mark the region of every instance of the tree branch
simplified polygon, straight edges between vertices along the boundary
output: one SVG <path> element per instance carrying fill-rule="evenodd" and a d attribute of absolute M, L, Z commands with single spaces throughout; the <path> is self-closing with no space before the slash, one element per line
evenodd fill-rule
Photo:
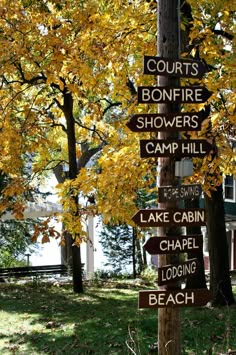
<path fill-rule="evenodd" d="M 102 99 L 104 100 L 109 104 L 104 110 L 102 114 L 103 114 L 103 116 L 105 115 L 107 111 L 108 111 L 113 107 L 121 106 L 123 104 L 120 102 L 110 102 L 110 101 L 106 99 Z"/>
<path fill-rule="evenodd" d="M 55 118 L 51 111 L 46 111 L 48 115 L 48 116 L 52 121 L 51 127 L 61 127 L 64 132 L 67 133 L 67 130 L 65 126 L 61 123 L 57 123 L 55 122 Z"/>
<path fill-rule="evenodd" d="M 212 28 L 212 32 L 217 35 L 219 35 L 228 39 L 228 40 L 232 40 L 234 39 L 234 35 L 227 32 L 223 30 L 213 29 Z"/>
<path fill-rule="evenodd" d="M 36 84 L 40 82 L 45 82 L 46 80 L 45 76 L 43 76 L 39 75 L 34 77 L 30 79 L 26 79 L 25 74 L 24 76 L 24 72 L 22 68 L 21 63 L 17 62 L 13 63 L 13 64 L 18 71 L 22 80 L 23 83 L 34 84 Z"/>
<path fill-rule="evenodd" d="M 101 136 L 103 135 L 98 132 L 100 131 L 96 129 L 96 125 L 93 126 L 93 128 L 88 127 L 82 124 L 81 120 L 75 119 L 75 122 L 78 126 L 91 132 L 94 134 L 96 134 L 103 143 L 107 144 L 106 140 Z M 100 132 L 102 133 L 101 130 Z"/>
<path fill-rule="evenodd" d="M 93 148 L 89 148 L 89 144 L 85 142 L 86 143 L 81 144 L 81 148 L 82 154 L 77 164 L 78 172 L 82 169 L 81 168 L 85 167 L 86 165 L 89 161 L 95 154 L 101 150 L 104 145 L 105 144 L 102 144 L 97 147 Z"/>

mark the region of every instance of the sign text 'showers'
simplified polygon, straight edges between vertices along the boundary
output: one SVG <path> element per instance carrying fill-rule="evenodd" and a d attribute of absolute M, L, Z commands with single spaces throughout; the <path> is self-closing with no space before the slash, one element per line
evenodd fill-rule
<path fill-rule="evenodd" d="M 204 110 L 198 112 L 164 113 L 150 114 L 146 113 L 133 115 L 127 124 L 131 131 L 136 132 L 145 132 L 168 131 L 197 131 L 201 130 L 202 121 L 206 118 L 209 113 Z"/>

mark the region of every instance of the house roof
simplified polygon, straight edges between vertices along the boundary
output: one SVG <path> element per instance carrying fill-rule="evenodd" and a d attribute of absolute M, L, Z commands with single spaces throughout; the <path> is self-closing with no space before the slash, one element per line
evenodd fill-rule
<path fill-rule="evenodd" d="M 226 214 L 225 217 L 226 228 L 232 230 L 236 229 L 236 215 L 232 215 Z"/>
<path fill-rule="evenodd" d="M 24 219 L 31 218 L 47 217 L 57 212 L 59 213 L 62 212 L 62 206 L 56 203 L 51 202 L 47 201 L 49 202 L 44 203 L 46 202 L 36 203 L 28 202 L 27 206 L 24 211 L 23 216 L 24 214 Z M 3 221 L 15 219 L 14 215 L 10 212 L 5 212 L 0 218 Z"/>

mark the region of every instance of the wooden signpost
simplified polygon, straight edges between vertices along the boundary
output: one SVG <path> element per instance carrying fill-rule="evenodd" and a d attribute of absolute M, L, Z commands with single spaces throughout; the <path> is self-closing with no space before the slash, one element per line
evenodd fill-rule
<path fill-rule="evenodd" d="M 139 309 L 146 308 L 155 308 L 178 307 L 182 307 L 203 306 L 207 304 L 212 298 L 212 293 L 207 289 L 188 289 L 184 290 L 178 290 L 164 291 L 148 290 L 140 291 L 139 294 L 139 306 L 138 304 Z"/>
<path fill-rule="evenodd" d="M 209 106 L 207 106 L 206 110 L 202 110 L 198 112 L 173 113 L 147 114 L 139 114 L 133 115 L 130 119 L 127 124 L 131 131 L 136 132 L 145 132 L 168 131 L 197 131 L 201 130 L 201 125 L 203 120 L 207 118 L 210 112 Z"/>
<path fill-rule="evenodd" d="M 177 88 L 171 87 L 152 87 L 142 86 L 138 88 L 138 103 L 165 103 L 169 102 L 176 103 L 204 103 L 212 94 L 207 88 L 199 86 L 193 86 L 175 87 Z"/>
<path fill-rule="evenodd" d="M 201 185 L 196 184 L 192 184 L 192 185 L 169 186 L 163 186 L 158 188 L 158 199 L 160 203 L 166 202 L 173 201 L 185 200 L 195 198 L 200 198 L 202 191 Z"/>
<path fill-rule="evenodd" d="M 158 37 L 157 48 L 160 56 L 144 56 L 144 74 L 158 76 L 158 86 L 153 87 L 145 86 L 138 87 L 138 103 L 145 104 L 158 104 L 158 113 L 145 113 L 133 115 L 126 126 L 133 132 L 160 132 L 157 140 L 149 139 L 140 141 L 140 153 L 142 158 L 163 158 L 158 161 L 160 173 L 159 177 L 158 196 L 159 209 L 140 210 L 131 218 L 139 227 L 159 227 L 159 233 L 164 236 L 149 238 L 144 247 L 151 255 L 164 254 L 175 254 L 201 251 L 203 244 L 203 235 L 172 236 L 170 226 L 202 226 L 206 224 L 205 210 L 200 208 L 184 209 L 178 209 L 176 201 L 199 198 L 202 192 L 201 186 L 196 184 L 192 185 L 164 186 L 163 182 L 168 181 L 168 184 L 175 184 L 175 176 L 171 159 L 186 157 L 204 157 L 212 151 L 212 145 L 204 139 L 180 140 L 177 134 L 171 132 L 190 131 L 199 131 L 203 122 L 208 116 L 210 112 L 209 104 L 206 109 L 198 112 L 180 112 L 180 103 L 200 104 L 206 102 L 212 94 L 205 86 L 180 86 L 179 77 L 194 78 L 202 78 L 207 71 L 207 67 L 203 62 L 195 60 L 178 58 L 180 52 L 179 19 L 180 8 L 178 1 L 158 0 Z M 177 264 L 172 255 L 159 256 L 158 281 L 159 286 L 169 284 L 168 290 L 139 291 L 139 308 L 161 308 L 158 313 L 158 354 L 163 355 L 167 353 L 180 355 L 181 351 L 180 342 L 180 311 L 174 307 L 203 306 L 212 299 L 212 293 L 207 289 L 176 289 L 180 286 L 176 281 L 188 278 L 196 274 L 199 268 L 199 264 L 196 258 Z"/>
<path fill-rule="evenodd" d="M 175 140 L 171 139 L 167 140 L 156 140 L 151 139 L 147 140 L 140 140 L 140 155 L 142 158 L 159 157 L 203 157 L 209 154 L 212 149 L 212 145 L 203 139 L 195 139 L 191 140 L 183 139 Z"/>
<path fill-rule="evenodd" d="M 190 252 L 194 252 L 194 251 L 198 252 L 202 249 L 203 243 L 203 235 L 186 235 L 184 236 L 177 236 L 155 237 L 151 237 L 147 240 L 143 246 L 146 251 L 151 255 L 164 254 L 170 254 Z"/>
<path fill-rule="evenodd" d="M 132 218 L 132 219 L 138 226 L 143 227 L 154 227 L 175 225 L 184 226 L 202 226 L 206 224 L 206 220 L 205 211 L 203 208 L 199 208 L 195 209 L 187 209 L 189 210 L 181 209 L 151 209 L 147 210 L 143 209 L 139 210 Z"/>
<path fill-rule="evenodd" d="M 176 281 L 181 279 L 185 279 L 186 277 L 190 277 L 194 275 L 199 271 L 199 267 L 200 265 L 197 258 L 194 258 L 179 264 L 173 264 L 158 268 L 158 285 L 160 286 L 175 282 Z"/>
<path fill-rule="evenodd" d="M 158 104 L 158 114 L 139 114 L 132 116 L 127 125 L 133 132 L 159 132 L 157 140 L 140 140 L 141 157 L 145 158 L 152 157 L 162 158 L 158 160 L 159 176 L 159 204 L 160 209 L 139 210 L 132 219 L 139 227 L 160 227 L 158 232 L 163 237 L 151 237 L 146 243 L 144 247 L 151 255 L 160 254 L 175 254 L 190 251 L 199 251 L 203 243 L 202 235 L 190 236 L 172 236 L 171 226 L 197 226 L 206 225 L 205 209 L 178 209 L 177 200 L 182 199 L 198 198 L 201 193 L 200 185 L 186 186 L 164 186 L 166 181 L 170 184 L 175 184 L 176 180 L 172 158 L 189 157 L 205 157 L 212 149 L 211 145 L 205 140 L 187 140 L 179 139 L 178 133 L 171 132 L 188 131 L 200 131 L 203 120 L 210 114 L 209 106 L 206 111 L 181 113 L 180 103 L 201 104 L 208 100 L 212 93 L 202 86 L 180 86 L 180 77 L 195 78 L 200 78 L 206 73 L 207 69 L 204 63 L 200 61 L 179 58 L 180 48 L 180 5 L 178 0 L 159 0 L 157 15 L 158 22 L 157 51 L 160 56 L 144 56 L 144 74 L 156 75 L 158 84 L 154 87 L 144 86 L 138 87 L 138 103 L 147 104 Z M 181 355 L 180 339 L 181 327 L 179 307 L 188 306 L 203 306 L 212 299 L 212 293 L 206 289 L 177 289 L 179 285 L 175 280 L 192 276 L 198 271 L 197 259 L 192 259 L 178 265 L 174 264 L 176 255 L 160 255 L 159 259 L 158 280 L 159 285 L 164 285 L 169 283 L 168 290 L 161 290 L 139 291 L 139 308 L 161 308 L 158 312 L 158 355 L 172 354 Z"/>
<path fill-rule="evenodd" d="M 153 56 L 144 56 L 144 63 L 143 67 L 144 69 L 144 74 L 158 75 L 178 77 L 201 78 L 206 73 L 207 69 L 205 64 L 201 61 L 194 60 L 188 59 L 182 59 L 174 60 L 170 58 L 159 57 Z"/>

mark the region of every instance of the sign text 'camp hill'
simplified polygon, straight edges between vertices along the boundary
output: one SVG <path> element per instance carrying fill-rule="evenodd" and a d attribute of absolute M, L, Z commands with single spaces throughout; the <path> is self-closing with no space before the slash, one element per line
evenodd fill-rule
<path fill-rule="evenodd" d="M 156 140 L 151 139 L 147 140 L 140 140 L 140 155 L 142 158 L 161 157 L 203 157 L 209 154 L 212 149 L 212 145 L 203 139 L 195 139 L 189 140 L 183 139 L 175 140 L 171 139 L 167 140 Z"/>
<path fill-rule="evenodd" d="M 181 209 L 146 209 L 148 210 L 143 209 L 139 210 L 132 218 L 132 219 L 138 226 L 143 227 L 154 227 L 174 225 L 185 226 L 201 226 L 206 224 L 206 219 L 205 210 L 201 208 L 195 209 L 187 209 L 189 210 Z"/>

